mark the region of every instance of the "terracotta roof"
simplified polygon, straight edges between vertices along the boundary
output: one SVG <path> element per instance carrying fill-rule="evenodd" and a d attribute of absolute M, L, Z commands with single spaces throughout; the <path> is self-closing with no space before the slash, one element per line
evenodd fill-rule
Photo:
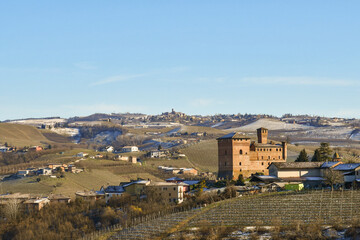
<path fill-rule="evenodd" d="M 230 133 L 216 139 L 249 139 L 251 138 L 247 136 L 244 134 L 235 132 L 231 132 L 233 133 Z"/>
<path fill-rule="evenodd" d="M 324 162 L 273 162 L 269 167 L 272 165 L 275 165 L 277 168 L 282 169 L 295 169 L 293 168 L 301 169 L 318 168 L 320 168 L 323 163 Z"/>

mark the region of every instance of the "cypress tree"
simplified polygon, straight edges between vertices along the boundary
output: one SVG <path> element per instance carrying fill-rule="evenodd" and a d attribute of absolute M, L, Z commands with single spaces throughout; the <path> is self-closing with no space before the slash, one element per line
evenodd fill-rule
<path fill-rule="evenodd" d="M 307 154 L 305 149 L 303 149 L 300 153 L 296 160 L 294 161 L 297 162 L 309 162 L 309 158 Z"/>
<path fill-rule="evenodd" d="M 321 161 L 321 156 L 319 150 L 320 149 L 316 149 L 312 158 L 311 162 L 321 162 L 322 160 Z"/>
<path fill-rule="evenodd" d="M 331 154 L 332 156 L 332 151 L 329 146 L 329 143 L 323 142 L 321 143 L 320 144 L 319 152 L 321 157 L 320 156 L 321 161 L 331 161 L 332 159 Z"/>

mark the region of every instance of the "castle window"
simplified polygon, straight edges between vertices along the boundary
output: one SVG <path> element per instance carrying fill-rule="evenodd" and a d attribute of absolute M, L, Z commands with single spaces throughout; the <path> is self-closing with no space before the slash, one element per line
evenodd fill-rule
<path fill-rule="evenodd" d="M 276 150 L 277 151 L 278 151 L 277 147 Z"/>
<path fill-rule="evenodd" d="M 272 149 L 268 149 L 271 151 L 272 151 Z"/>
<path fill-rule="evenodd" d="M 240 161 L 239 163 L 240 167 L 242 163 Z"/>
<path fill-rule="evenodd" d="M 261 156 L 261 160 L 262 159 L 265 157 Z"/>
<path fill-rule="evenodd" d="M 282 149 L 279 149 L 279 151 L 282 151 Z"/>
<path fill-rule="evenodd" d="M 240 169 L 240 172 L 242 172 L 242 169 Z"/>
<path fill-rule="evenodd" d="M 247 152 L 245 152 L 245 155 L 247 155 Z"/>
<path fill-rule="evenodd" d="M 263 161 L 262 163 L 262 167 L 264 165 Z"/>
<path fill-rule="evenodd" d="M 268 156 L 268 159 L 270 159 L 270 156 Z"/>
<path fill-rule="evenodd" d="M 242 149 L 241 151 L 240 149 L 240 155 L 244 154 L 243 153 Z"/>
<path fill-rule="evenodd" d="M 226 162 L 224 162 L 224 166 L 226 166 Z"/>
<path fill-rule="evenodd" d="M 280 159 L 281 159 L 280 155 L 279 158 Z"/>

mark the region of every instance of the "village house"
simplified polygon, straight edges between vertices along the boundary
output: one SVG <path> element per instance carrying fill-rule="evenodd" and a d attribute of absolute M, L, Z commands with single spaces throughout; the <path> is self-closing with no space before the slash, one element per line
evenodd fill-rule
<path fill-rule="evenodd" d="M 264 128 L 259 128 L 257 131 L 258 142 L 252 141 L 248 136 L 238 133 L 231 133 L 217 139 L 218 143 L 218 177 L 221 178 L 237 179 L 240 174 L 246 177 L 250 176 L 251 174 L 260 173 L 267 175 L 268 171 L 267 167 L 274 162 L 286 162 L 287 156 L 287 145 L 284 141 L 282 144 L 276 144 L 272 142 L 268 143 L 267 137 L 268 135 L 268 130 Z"/>
<path fill-rule="evenodd" d="M 28 176 L 28 175 L 30 171 L 28 170 L 17 170 L 19 171 L 15 174 L 20 177 L 24 177 Z"/>
<path fill-rule="evenodd" d="M 101 187 L 100 191 L 104 192 L 104 194 L 106 202 L 108 202 L 111 198 L 116 197 L 120 197 L 125 191 L 125 189 L 121 186 L 108 186 L 106 187 Z"/>
<path fill-rule="evenodd" d="M 4 194 L 0 195 L 0 204 L 5 204 L 9 202 L 10 201 L 17 201 L 22 202 L 31 198 L 30 194 L 26 194 L 16 193 L 11 194 L 7 193 L 8 194 Z"/>
<path fill-rule="evenodd" d="M 67 204 L 71 202 L 71 198 L 70 197 L 56 194 L 51 194 L 48 198 L 50 202 L 50 204 L 59 203 L 65 203 Z"/>
<path fill-rule="evenodd" d="M 145 190 L 146 186 L 150 184 L 150 180 L 149 180 L 137 179 L 139 180 L 123 183 L 121 183 L 121 186 L 125 189 L 126 193 L 127 193 L 133 196 L 140 196 L 144 194 L 145 194 Z"/>
<path fill-rule="evenodd" d="M 4 153 L 9 151 L 9 147 L 1 146 L 0 147 L 0 152 L 3 152 Z"/>
<path fill-rule="evenodd" d="M 123 154 L 124 153 L 129 152 L 138 152 L 139 150 L 137 146 L 124 146 L 122 149 Z"/>
<path fill-rule="evenodd" d="M 101 154 L 96 154 L 94 158 L 97 159 L 102 159 L 104 156 Z"/>
<path fill-rule="evenodd" d="M 170 203 L 179 203 L 183 202 L 184 198 L 184 194 L 183 187 L 181 184 L 166 182 L 151 182 L 146 188 L 152 191 L 163 199 L 169 202 Z"/>
<path fill-rule="evenodd" d="M 49 168 L 53 170 L 58 169 L 56 168 L 62 167 L 62 164 L 52 163 L 50 163 L 46 166 Z"/>
<path fill-rule="evenodd" d="M 26 210 L 30 212 L 33 211 L 37 211 L 41 210 L 44 206 L 50 203 L 50 200 L 47 198 L 37 198 L 35 199 L 30 199 L 23 202 L 24 205 Z"/>
<path fill-rule="evenodd" d="M 146 157 L 151 158 L 161 158 L 166 157 L 166 152 L 163 150 L 153 150 L 149 152 L 146 155 Z"/>
<path fill-rule="evenodd" d="M 105 195 L 104 194 L 102 191 L 77 191 L 75 194 L 77 199 L 78 198 L 83 199 L 85 201 L 95 201 L 104 198 Z"/>
<path fill-rule="evenodd" d="M 106 152 L 110 153 L 114 152 L 114 147 L 112 146 L 107 146 L 106 148 Z"/>
<path fill-rule="evenodd" d="M 360 182 L 360 163 L 349 163 L 347 164 L 340 164 L 334 167 L 333 169 L 342 173 L 344 177 L 344 186 L 347 187 L 351 187 L 353 183 L 356 183 Z"/>
<path fill-rule="evenodd" d="M 51 175 L 52 173 L 52 169 L 47 167 L 48 168 L 41 168 L 38 170 L 37 171 L 37 175 Z"/>
<path fill-rule="evenodd" d="M 31 152 L 36 152 L 44 150 L 43 149 L 43 147 L 41 146 L 33 146 L 29 148 L 28 151 Z"/>
<path fill-rule="evenodd" d="M 190 175 L 198 175 L 198 171 L 196 169 L 192 168 L 180 168 L 180 170 L 179 174 Z"/>
<path fill-rule="evenodd" d="M 77 154 L 76 157 L 87 157 L 90 155 L 87 153 L 81 152 Z"/>

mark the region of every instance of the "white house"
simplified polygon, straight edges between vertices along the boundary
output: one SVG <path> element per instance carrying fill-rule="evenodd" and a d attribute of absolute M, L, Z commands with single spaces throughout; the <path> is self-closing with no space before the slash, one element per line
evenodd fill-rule
<path fill-rule="evenodd" d="M 52 169 L 50 168 L 43 168 L 39 169 L 37 173 L 40 175 L 51 175 L 52 173 Z"/>
<path fill-rule="evenodd" d="M 28 170 L 19 170 L 16 175 L 24 177 L 28 175 L 30 171 Z"/>
<path fill-rule="evenodd" d="M 106 151 L 110 153 L 114 152 L 114 147 L 112 146 L 107 146 L 106 149 Z"/>
<path fill-rule="evenodd" d="M 139 151 L 137 146 L 125 146 L 122 148 L 122 152 L 138 152 Z"/>
<path fill-rule="evenodd" d="M 81 152 L 77 154 L 76 157 L 86 157 L 90 154 L 87 153 Z"/>
<path fill-rule="evenodd" d="M 0 152 L 7 152 L 9 148 L 4 146 L 0 146 Z"/>

